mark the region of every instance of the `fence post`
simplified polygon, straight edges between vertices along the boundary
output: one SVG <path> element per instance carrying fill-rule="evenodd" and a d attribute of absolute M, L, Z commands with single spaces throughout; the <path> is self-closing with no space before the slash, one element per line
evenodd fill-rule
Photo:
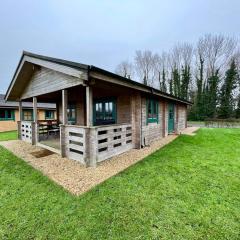
<path fill-rule="evenodd" d="M 61 157 L 66 157 L 66 140 L 65 142 L 66 136 L 66 129 L 65 125 L 61 124 L 60 127 L 60 149 Z"/>
<path fill-rule="evenodd" d="M 22 122 L 20 121 L 17 122 L 18 130 L 18 139 L 21 140 L 22 138 L 21 126 Z"/>
<path fill-rule="evenodd" d="M 31 143 L 32 145 L 36 145 L 36 123 L 35 122 L 31 122 Z"/>
<path fill-rule="evenodd" d="M 86 128 L 85 141 L 86 160 L 85 158 L 86 165 L 88 167 L 96 167 L 97 165 L 97 132 L 96 128 L 92 127 L 88 127 L 90 128 Z"/>

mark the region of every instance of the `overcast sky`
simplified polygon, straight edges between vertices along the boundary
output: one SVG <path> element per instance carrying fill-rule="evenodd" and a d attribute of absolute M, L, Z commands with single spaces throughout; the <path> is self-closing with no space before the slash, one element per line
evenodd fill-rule
<path fill-rule="evenodd" d="M 132 60 L 136 49 L 159 51 L 170 49 L 176 42 L 187 41 L 193 43 L 202 35 L 206 33 L 222 33 L 239 37 L 240 29 L 240 0 L 167 0 L 163 1 L 143 0 L 74 0 L 9 0 L 0 2 L 0 93 L 5 93 L 23 50 L 31 51 L 40 54 L 93 65 L 114 71 L 117 64 L 123 60 Z"/>

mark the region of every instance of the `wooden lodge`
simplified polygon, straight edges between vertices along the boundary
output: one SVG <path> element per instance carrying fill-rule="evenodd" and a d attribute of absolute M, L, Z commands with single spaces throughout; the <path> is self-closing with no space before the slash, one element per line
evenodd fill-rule
<path fill-rule="evenodd" d="M 19 139 L 37 145 L 55 152 L 63 156 L 78 161 L 87 166 L 95 166 L 100 162 L 118 154 L 125 152 L 133 148 L 139 148 L 147 146 L 153 141 L 174 133 L 179 134 L 186 126 L 187 105 L 191 103 L 147 86 L 96 67 L 39 55 L 24 51 L 6 94 L 6 101 L 19 101 L 19 111 L 22 112 L 22 101 L 33 102 L 33 121 L 20 120 L 18 124 Z M 56 120 L 42 125 L 37 116 L 37 102 L 56 103 Z"/>

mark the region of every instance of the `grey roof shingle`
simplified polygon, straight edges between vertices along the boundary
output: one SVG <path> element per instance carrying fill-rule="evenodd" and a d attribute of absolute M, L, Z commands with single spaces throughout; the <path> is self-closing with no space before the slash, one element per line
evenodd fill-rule
<path fill-rule="evenodd" d="M 4 97 L 6 96 L 4 94 L 0 94 L 0 108 L 18 108 L 19 105 L 18 102 L 12 101 L 5 101 Z M 38 108 L 43 109 L 54 109 L 56 108 L 56 104 L 52 103 L 38 103 L 37 106 Z M 32 102 L 22 102 L 22 107 L 25 108 L 32 108 L 33 106 Z"/>

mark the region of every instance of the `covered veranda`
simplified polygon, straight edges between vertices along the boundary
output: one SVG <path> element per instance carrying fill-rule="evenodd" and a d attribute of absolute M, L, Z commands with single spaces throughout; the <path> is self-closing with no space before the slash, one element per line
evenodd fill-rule
<path fill-rule="evenodd" d="M 80 85 L 74 87 L 36 96 L 32 98 L 33 104 L 33 122 L 27 122 L 22 120 L 19 124 L 19 138 L 26 141 L 30 142 L 35 145 L 42 147 L 59 154 L 63 157 L 67 157 L 76 160 L 85 165 L 90 166 L 96 166 L 97 163 L 111 157 L 129 150 L 135 146 L 134 143 L 132 124 L 135 115 L 132 114 L 134 102 L 130 92 L 122 87 L 113 86 L 106 85 L 101 82 L 86 86 Z M 55 120 L 49 121 L 39 121 L 37 118 L 37 102 L 41 102 L 56 103 L 57 112 Z M 20 100 L 19 105 L 20 111 L 22 104 Z M 25 100 L 31 101 L 31 98 Z"/>

